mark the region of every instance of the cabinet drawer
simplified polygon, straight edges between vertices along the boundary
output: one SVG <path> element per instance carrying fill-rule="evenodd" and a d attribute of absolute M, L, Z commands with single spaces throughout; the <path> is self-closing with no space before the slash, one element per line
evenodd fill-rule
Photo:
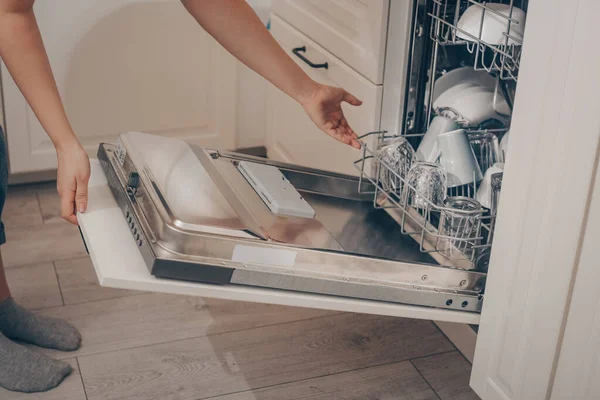
<path fill-rule="evenodd" d="M 274 13 L 306 35 L 357 71 L 372 82 L 378 84 L 383 83 L 383 71 L 385 51 L 389 0 L 371 0 L 367 1 L 347 0 L 324 1 L 320 0 L 275 0 L 273 7 Z"/>
<path fill-rule="evenodd" d="M 267 144 L 269 156 L 280 161 L 289 162 L 304 166 L 353 175 L 358 175 L 352 163 L 360 158 L 360 152 L 328 136 L 315 126 L 299 104 L 271 85 L 267 95 Z M 372 83 L 304 35 L 276 16 L 273 16 L 271 30 L 272 34 L 284 49 L 312 79 L 324 84 L 343 88 L 363 101 L 362 106 L 354 107 L 344 103 L 342 106 L 349 123 L 359 135 L 379 129 L 382 92 L 382 87 Z M 306 47 L 305 57 L 314 63 L 328 63 L 328 68 L 313 68 L 296 56 L 291 50 L 298 47 Z"/>

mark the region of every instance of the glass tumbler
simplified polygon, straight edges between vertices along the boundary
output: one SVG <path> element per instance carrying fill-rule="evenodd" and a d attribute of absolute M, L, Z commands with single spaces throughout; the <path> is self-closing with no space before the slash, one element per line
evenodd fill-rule
<path fill-rule="evenodd" d="M 474 250 L 478 240 L 479 231 L 483 209 L 479 202 L 473 199 L 465 197 L 448 197 L 445 202 L 441 214 L 438 229 L 439 237 L 436 244 L 436 250 L 447 258 L 454 259 L 465 259 L 472 260 L 474 256 Z"/>
<path fill-rule="evenodd" d="M 404 137 L 399 136 L 384 141 L 377 151 L 377 157 L 383 162 L 378 164 L 378 180 L 383 190 L 389 193 L 393 193 L 400 198 L 403 187 L 403 181 L 406 177 L 415 159 L 415 151 Z"/>
<path fill-rule="evenodd" d="M 434 206 L 442 205 L 446 197 L 447 189 L 447 177 L 446 172 L 442 166 L 436 163 L 424 162 L 418 162 L 414 163 L 407 176 L 407 185 L 403 202 L 406 206 L 424 210 L 429 210 Z"/>
<path fill-rule="evenodd" d="M 503 174 L 501 171 L 500 173 L 496 173 L 491 176 L 491 188 L 492 192 L 491 194 L 490 225 L 490 229 L 488 237 L 488 243 L 491 244 L 493 240 L 494 233 L 497 216 L 497 211 L 502 185 Z"/>
<path fill-rule="evenodd" d="M 481 170 L 482 174 L 485 174 L 485 171 L 496 163 L 503 162 L 503 158 L 499 148 L 499 142 L 497 136 L 492 133 L 486 132 L 478 132 L 476 133 L 469 133 L 469 141 Z"/>

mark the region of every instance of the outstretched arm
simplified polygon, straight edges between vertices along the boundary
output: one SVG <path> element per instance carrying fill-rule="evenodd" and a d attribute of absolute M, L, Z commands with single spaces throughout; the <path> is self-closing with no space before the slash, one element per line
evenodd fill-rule
<path fill-rule="evenodd" d="M 69 221 L 76 224 L 75 207 L 81 212 L 85 211 L 87 204 L 87 185 L 90 173 L 88 156 L 77 139 L 67 118 L 52 72 L 32 8 L 35 0 L 1 0 L 0 5 L 0 54 L 10 73 L 43 127 L 51 139 L 57 151 L 58 163 L 58 179 L 57 186 L 61 199 L 61 215 Z"/>
<path fill-rule="evenodd" d="M 201 26 L 235 57 L 301 104 L 314 123 L 327 134 L 344 143 L 360 148 L 356 133 L 352 130 L 342 112 L 341 106 L 342 100 L 357 107 L 362 102 L 342 89 L 318 84 L 309 77 L 285 52 L 277 43 L 245 0 L 181 0 L 185 7 Z"/>

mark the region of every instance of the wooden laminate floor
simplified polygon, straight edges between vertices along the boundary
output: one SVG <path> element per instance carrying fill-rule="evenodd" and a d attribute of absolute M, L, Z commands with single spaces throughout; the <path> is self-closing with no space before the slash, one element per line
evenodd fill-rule
<path fill-rule="evenodd" d="M 99 287 L 90 261 L 85 252 L 77 228 L 61 220 L 54 183 L 10 188 L 3 216 L 9 241 L 1 248 L 13 296 L 22 304 L 42 314 L 66 318 L 83 333 L 83 347 L 75 353 L 64 353 L 34 348 L 72 364 L 74 371 L 58 388 L 46 393 L 27 395 L 0 390 L 0 399 L 89 400 L 111 399 L 160 400 L 192 400 L 209 399 L 232 400 L 306 400 L 477 399 L 468 382 L 471 366 L 431 322 L 416 320 L 334 312 L 119 290 Z"/>

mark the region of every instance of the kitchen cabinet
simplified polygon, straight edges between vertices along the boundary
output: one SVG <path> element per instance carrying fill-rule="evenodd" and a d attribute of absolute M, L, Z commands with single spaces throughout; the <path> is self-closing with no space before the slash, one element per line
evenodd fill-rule
<path fill-rule="evenodd" d="M 573 295 L 570 303 L 565 311 L 567 314 L 563 341 L 560 346 L 555 379 L 550 399 L 595 399 L 600 391 L 600 383 L 597 365 L 599 355 L 598 336 L 600 329 L 597 312 L 600 301 L 600 291 L 598 287 L 600 280 L 597 258 L 597 242 L 600 235 L 600 175 L 597 170 L 590 200 L 590 205 L 585 230 L 582 234 L 580 257 L 577 274 L 573 281 Z"/>
<path fill-rule="evenodd" d="M 389 0 L 372 0 L 365 2 L 350 0 L 327 1 L 313 0 L 298 1 L 290 0 L 275 0 L 273 6 L 273 12 L 305 34 L 359 73 L 375 84 L 382 84 L 386 39 Z"/>
<path fill-rule="evenodd" d="M 593 0 L 576 0 L 568 3 L 556 0 L 530 0 L 525 38 L 511 128 L 502 193 L 481 314 L 464 311 L 285 290 L 229 285 L 221 286 L 153 278 L 148 272 L 121 211 L 98 173 L 95 182 L 98 208 L 79 217 L 96 270 L 103 285 L 125 288 L 359 312 L 462 323 L 480 324 L 470 384 L 483 400 L 591 399 L 599 397 L 597 360 L 598 349 L 596 312 L 598 307 L 599 280 L 595 249 L 599 239 L 598 163 L 600 143 L 600 56 L 590 50 L 600 29 L 595 20 L 600 11 L 600 4 Z M 331 157 L 317 146 L 313 154 L 314 160 Z M 117 260 L 108 249 L 120 243 L 123 248 Z M 102 231 L 108 220 L 115 230 L 109 235 Z M 319 48 L 307 40 L 307 47 Z"/>
<path fill-rule="evenodd" d="M 591 331 L 580 331 L 581 313 L 597 308 L 597 303 L 578 309 L 584 296 L 591 295 L 582 286 L 592 264 L 597 267 L 597 261 L 590 259 L 588 243 L 600 240 L 597 230 L 597 202 L 594 195 L 598 161 L 599 127 L 600 81 L 596 72 L 600 66 L 600 56 L 588 50 L 592 39 L 600 30 L 594 16 L 600 9 L 600 4 L 594 1 L 580 0 L 566 6 L 560 1 L 530 1 L 524 50 L 521 67 L 498 223 L 493 249 L 471 380 L 471 385 L 483 399 L 598 398 L 599 392 L 588 392 L 589 396 L 578 397 L 574 395 L 587 383 L 592 390 L 590 375 L 577 380 L 565 381 L 564 368 L 586 342 L 574 345 L 573 331 L 590 335 Z M 596 341 L 586 351 L 586 363 L 597 354 L 598 345 Z M 584 318 L 592 318 L 593 312 L 588 312 Z"/>
<path fill-rule="evenodd" d="M 269 157 L 276 160 L 288 162 L 309 167 L 356 175 L 357 171 L 353 164 L 360 156 L 360 152 L 329 137 L 316 127 L 298 103 L 271 85 L 267 92 L 266 123 L 266 138 Z M 382 86 L 375 85 L 353 70 L 330 53 L 274 14 L 271 19 L 271 32 L 292 59 L 312 78 L 320 83 L 344 88 L 364 102 L 360 108 L 346 104 L 342 106 L 350 125 L 358 132 L 367 132 L 379 129 L 382 94 Z M 327 63 L 328 68 L 312 68 L 292 51 L 303 47 L 301 54 L 314 63 Z"/>
<path fill-rule="evenodd" d="M 404 66 L 408 63 L 411 38 L 412 10 L 411 1 L 397 1 L 379 0 L 366 2 L 346 1 L 312 1 L 274 0 L 273 7 L 271 33 L 287 53 L 307 74 L 320 83 L 344 88 L 364 102 L 358 109 L 347 104 L 342 106 L 349 122 L 355 131 L 361 134 L 382 129 L 397 131 L 405 123 L 400 117 L 405 106 L 405 86 L 406 70 Z M 352 164 L 360 157 L 359 152 L 343 146 L 317 129 L 299 105 L 271 86 L 267 94 L 266 121 L 266 145 L 269 157 L 277 160 L 320 169 L 354 175 L 359 174 Z M 328 68 L 313 68 L 292 51 L 299 48 L 307 48 L 299 54 L 317 65 L 327 63 Z M 373 144 L 372 137 L 367 139 L 367 143 Z M 388 25 L 388 20 L 396 21 L 393 25 Z"/>
<path fill-rule="evenodd" d="M 60 93 L 75 131 L 90 155 L 94 155 L 100 142 L 115 142 L 118 133 L 130 130 L 141 130 L 183 139 L 204 146 L 233 149 L 235 145 L 236 79 L 236 60 L 201 29 L 179 2 L 132 0 L 123 1 L 67 0 L 38 0 L 34 7 Z M 11 174 L 48 170 L 56 168 L 56 157 L 52 144 L 3 65 L 1 70 Z"/>

